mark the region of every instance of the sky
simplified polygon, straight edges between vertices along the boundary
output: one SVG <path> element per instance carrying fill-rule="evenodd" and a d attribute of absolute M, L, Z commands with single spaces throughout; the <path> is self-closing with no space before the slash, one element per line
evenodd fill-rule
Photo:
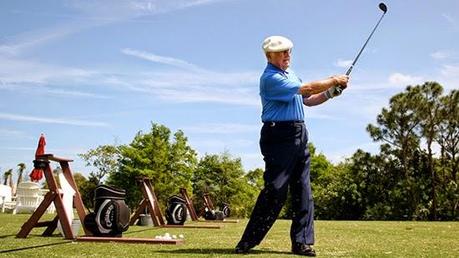
<path fill-rule="evenodd" d="M 17 164 L 25 163 L 30 172 L 40 133 L 46 134 L 46 152 L 74 160 L 71 169 L 87 175 L 91 170 L 77 155 L 105 144 L 129 144 L 139 131 L 149 132 L 152 122 L 164 125 L 174 132 L 181 129 L 199 155 L 228 153 L 241 159 L 245 170 L 264 167 L 258 144 L 261 124 L 260 115 L 259 78 L 267 63 L 260 45 L 265 37 L 282 34 L 294 41 L 291 68 L 304 82 L 344 73 L 382 14 L 378 8 L 379 0 L 288 0 L 140 0 L 48 1 L 2 0 L 0 6 L 0 173 L 10 169 L 17 170 Z M 393 95 L 402 91 L 409 85 L 421 84 L 426 81 L 437 81 L 448 91 L 459 88 L 459 0 L 430 1 L 408 0 L 387 0 L 388 11 L 353 70 L 349 86 L 342 95 L 316 107 L 305 107 L 305 118 L 310 140 L 330 161 L 337 163 L 352 155 L 359 148 L 372 153 L 378 152 L 380 143 L 374 143 L 365 129 L 369 123 L 374 123 L 377 115 Z"/>

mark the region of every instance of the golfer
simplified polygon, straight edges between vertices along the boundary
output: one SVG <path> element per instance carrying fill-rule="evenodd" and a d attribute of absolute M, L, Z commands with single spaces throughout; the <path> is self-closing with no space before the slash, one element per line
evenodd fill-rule
<path fill-rule="evenodd" d="M 235 248 L 236 253 L 248 253 L 251 249 L 260 243 L 277 218 L 286 200 L 289 188 L 291 194 L 293 214 L 290 235 L 293 253 L 306 256 L 316 256 L 313 246 L 314 242 L 314 228 L 313 221 L 314 207 L 310 181 L 310 155 L 308 149 L 308 134 L 304 121 L 304 114 L 303 105 L 312 106 L 321 104 L 341 93 L 336 87 L 346 88 L 349 78 L 345 75 L 337 75 L 321 80 L 303 83 L 289 68 L 293 44 L 289 39 L 281 36 L 272 36 L 265 39 L 262 46 L 266 56 L 268 63 L 260 79 L 260 92 L 262 107 L 262 113 L 261 117 L 263 124 L 261 131 L 260 146 L 265 163 L 264 182 L 264 188 L 259 195 L 249 221 L 240 241 Z"/>

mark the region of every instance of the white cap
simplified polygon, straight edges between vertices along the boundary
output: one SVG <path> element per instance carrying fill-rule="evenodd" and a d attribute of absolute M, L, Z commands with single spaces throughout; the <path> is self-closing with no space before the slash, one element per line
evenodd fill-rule
<path fill-rule="evenodd" d="M 263 43 L 262 47 L 265 53 L 270 52 L 279 52 L 291 49 L 293 45 L 292 41 L 285 37 L 281 36 L 271 36 L 266 38 L 263 42 Z"/>

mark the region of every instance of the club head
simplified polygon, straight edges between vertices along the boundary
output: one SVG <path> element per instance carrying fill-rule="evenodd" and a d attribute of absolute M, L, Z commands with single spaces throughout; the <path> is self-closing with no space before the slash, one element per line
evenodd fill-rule
<path fill-rule="evenodd" d="M 379 5 L 379 7 L 385 14 L 387 11 L 387 7 L 382 1 Z"/>

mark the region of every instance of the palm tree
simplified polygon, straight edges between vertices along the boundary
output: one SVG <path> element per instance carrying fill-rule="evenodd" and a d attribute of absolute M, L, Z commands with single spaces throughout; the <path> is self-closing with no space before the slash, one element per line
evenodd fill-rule
<path fill-rule="evenodd" d="M 4 182 L 2 183 L 5 185 L 9 185 L 9 181 L 12 174 L 12 169 L 9 170 L 8 169 L 5 173 L 4 171 L 3 178 Z"/>
<path fill-rule="evenodd" d="M 26 168 L 26 165 L 24 163 L 20 163 L 16 166 L 18 166 L 18 176 L 16 186 L 16 190 L 18 186 L 21 182 L 23 178 L 23 173 Z"/>

